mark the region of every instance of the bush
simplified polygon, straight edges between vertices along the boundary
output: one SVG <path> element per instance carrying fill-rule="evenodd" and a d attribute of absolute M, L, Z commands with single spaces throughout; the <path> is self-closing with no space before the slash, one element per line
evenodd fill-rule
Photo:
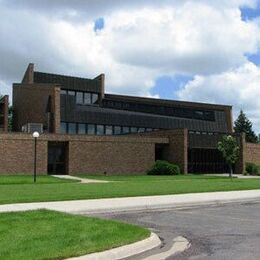
<path fill-rule="evenodd" d="M 166 161 L 158 160 L 157 160 L 152 167 L 147 173 L 149 175 L 179 175 L 181 173 L 178 165 L 172 164 Z"/>
<path fill-rule="evenodd" d="M 260 173 L 260 166 L 255 165 L 257 164 L 252 163 L 248 163 L 250 162 L 246 163 L 246 172 L 251 175 L 259 175 Z"/>

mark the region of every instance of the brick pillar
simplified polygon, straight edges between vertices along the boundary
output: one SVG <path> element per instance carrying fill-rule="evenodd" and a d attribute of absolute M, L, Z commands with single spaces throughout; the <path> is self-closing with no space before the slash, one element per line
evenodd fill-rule
<path fill-rule="evenodd" d="M 169 145 L 167 151 L 167 160 L 172 163 L 179 165 L 181 172 L 185 174 L 188 173 L 188 130 L 186 129 L 177 129 L 179 130 L 174 130 L 170 131 L 168 136 L 169 138 Z"/>
<path fill-rule="evenodd" d="M 235 165 L 235 174 L 243 174 L 245 171 L 245 133 L 242 133 L 239 137 L 239 141 L 240 151 L 239 158 L 236 164 Z"/>

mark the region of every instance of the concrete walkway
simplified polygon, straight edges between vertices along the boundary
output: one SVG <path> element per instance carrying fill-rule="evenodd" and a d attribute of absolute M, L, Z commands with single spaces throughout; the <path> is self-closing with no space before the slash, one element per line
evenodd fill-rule
<path fill-rule="evenodd" d="M 198 193 L 174 195 L 152 196 L 134 197 L 116 198 L 102 199 L 80 200 L 49 202 L 26 203 L 12 204 L 0 205 L 0 212 L 24 211 L 27 210 L 46 209 L 77 214 L 106 213 L 127 211 L 146 210 L 164 209 L 186 207 L 201 205 L 217 204 L 243 201 L 260 200 L 260 190 L 248 190 L 246 191 L 238 191 L 218 192 Z"/>
<path fill-rule="evenodd" d="M 78 180 L 81 183 L 108 183 L 109 181 L 102 180 L 90 179 L 86 178 L 82 178 L 74 176 L 68 175 L 51 175 L 54 177 L 64 179 L 74 180 Z"/>
<path fill-rule="evenodd" d="M 250 175 L 235 174 L 231 175 L 235 178 L 247 179 L 251 179 L 260 178 L 260 176 Z M 204 176 L 212 176 L 225 177 L 229 177 L 229 174 L 227 173 L 223 173 L 225 174 L 204 174 Z"/>

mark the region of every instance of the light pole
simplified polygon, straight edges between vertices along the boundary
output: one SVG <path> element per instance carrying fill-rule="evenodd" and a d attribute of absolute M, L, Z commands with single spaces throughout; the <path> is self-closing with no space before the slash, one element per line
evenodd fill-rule
<path fill-rule="evenodd" d="M 34 134 L 32 135 L 34 139 L 34 184 L 36 181 L 36 166 L 37 150 L 37 139 L 39 136 L 39 132 L 36 131 L 32 133 Z"/>

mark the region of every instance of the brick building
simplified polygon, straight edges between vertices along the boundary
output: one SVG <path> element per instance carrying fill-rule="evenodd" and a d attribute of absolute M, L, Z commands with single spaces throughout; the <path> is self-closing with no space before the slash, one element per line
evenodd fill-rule
<path fill-rule="evenodd" d="M 32 161 L 33 149 L 33 141 L 30 132 L 37 130 L 41 133 L 38 144 L 37 171 L 43 174 L 72 174 L 85 173 L 100 174 L 104 173 L 113 174 L 144 174 L 151 166 L 156 159 L 164 159 L 179 165 L 183 173 L 192 172 L 227 172 L 227 166 L 216 148 L 217 143 L 224 134 L 233 134 L 232 106 L 135 97 L 131 96 L 105 94 L 105 78 L 102 74 L 93 79 L 88 79 L 45 73 L 34 71 L 34 64 L 29 64 L 21 83 L 13 83 L 13 133 L 7 133 L 6 123 L 7 117 L 6 100 L 0 102 L 3 126 L 5 133 L 0 134 L 0 173 L 31 173 L 33 169 Z M 260 154 L 259 146 L 252 147 L 244 142 L 244 136 L 236 136 L 241 146 L 241 160 L 235 169 L 239 172 L 244 172 L 245 159 L 259 162 Z M 254 150 L 254 155 L 249 156 L 249 151 Z"/>

